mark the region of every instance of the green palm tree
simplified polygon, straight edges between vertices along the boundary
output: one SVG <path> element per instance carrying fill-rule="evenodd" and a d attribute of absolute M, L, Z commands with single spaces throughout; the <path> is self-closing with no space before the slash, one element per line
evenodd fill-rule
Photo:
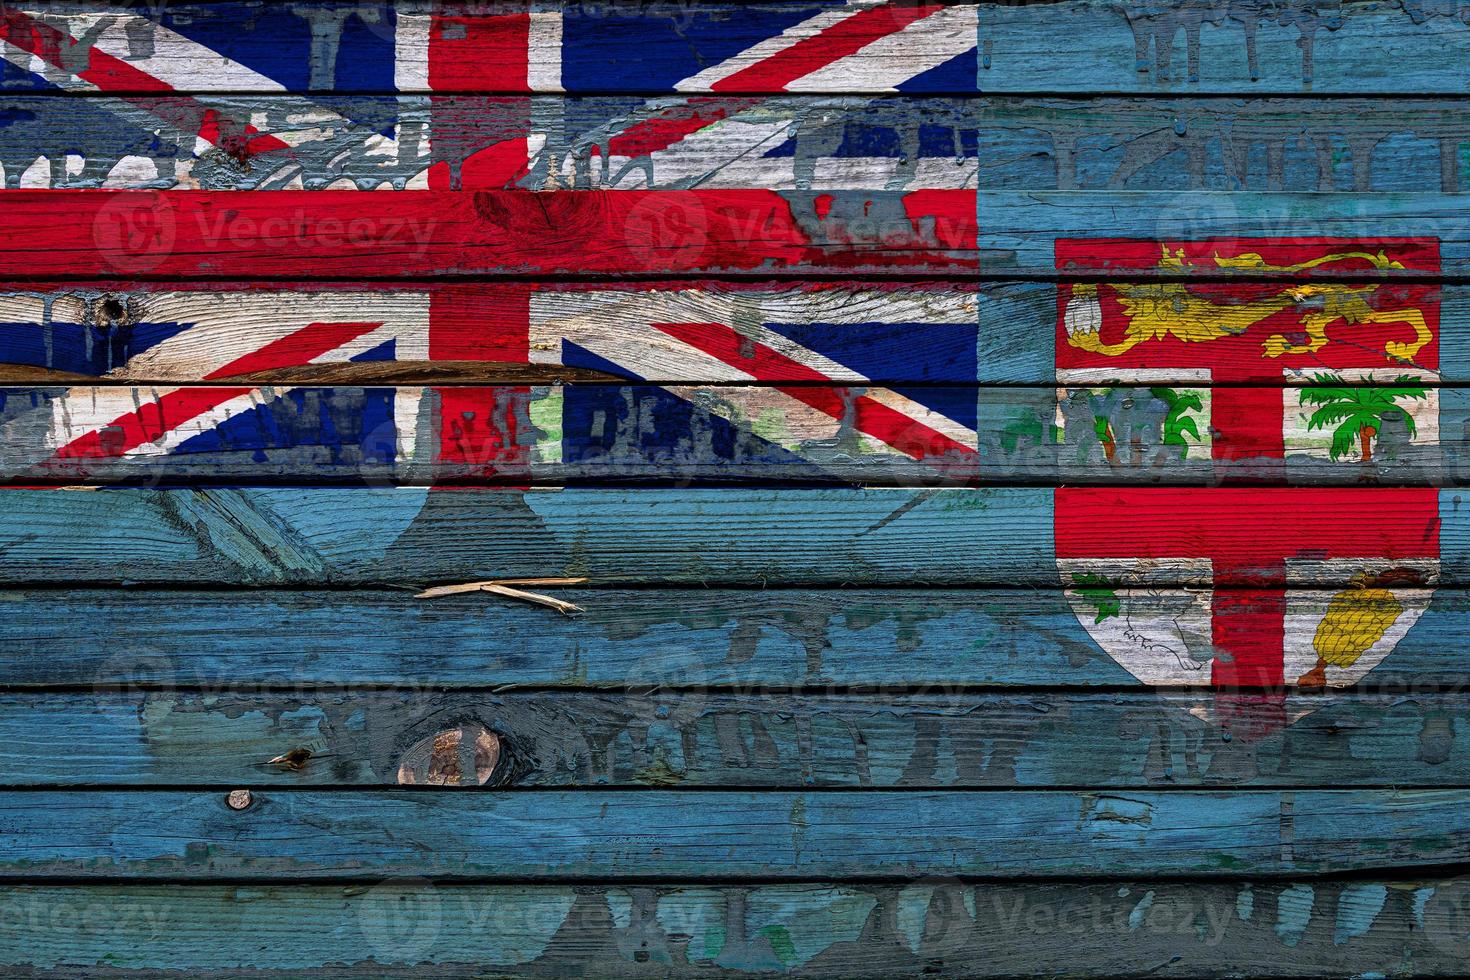
<path fill-rule="evenodd" d="M 1422 400 L 1428 397 L 1426 388 L 1406 384 L 1416 379 L 1401 376 L 1395 380 L 1395 386 L 1351 386 L 1338 377 L 1326 373 L 1313 376 L 1314 387 L 1303 388 L 1300 397 L 1301 404 L 1318 406 L 1306 422 L 1309 431 L 1334 427 L 1329 452 L 1334 461 L 1358 447 L 1363 464 L 1371 464 L 1374 439 L 1382 429 L 1385 419 L 1395 416 L 1401 417 L 1411 438 L 1417 433 L 1414 418 L 1398 401 L 1407 399 Z"/>

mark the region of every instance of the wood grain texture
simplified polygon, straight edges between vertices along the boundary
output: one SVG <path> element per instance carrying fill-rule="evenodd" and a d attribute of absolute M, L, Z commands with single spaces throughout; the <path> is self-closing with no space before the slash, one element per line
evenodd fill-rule
<path fill-rule="evenodd" d="M 274 585 L 461 582 L 500 578 L 582 576 L 595 585 L 1054 585 L 1096 575 L 1111 588 L 1208 585 L 1344 586 L 1362 573 L 1453 585 L 1470 581 L 1470 542 L 1458 491 L 1390 488 L 1148 488 L 830 489 L 674 489 L 452 490 L 315 487 L 236 489 L 9 489 L 0 494 L 0 515 L 10 527 L 0 579 L 7 584 L 144 583 Z"/>
<path fill-rule="evenodd" d="M 1308 0 L 1267 5 L 1259 0 L 1239 0 L 1203 8 L 1178 0 L 1153 5 L 1136 0 L 1113 4 L 1082 0 L 1049 4 L 1043 17 L 1033 5 L 982 4 L 980 10 L 980 89 L 986 92 L 1138 92 L 1438 94 L 1463 94 L 1466 82 L 1454 64 L 1468 48 L 1457 7 L 1371 2 L 1327 6 Z"/>
<path fill-rule="evenodd" d="M 401 790 L 350 793 L 279 789 L 255 791 L 247 809 L 231 809 L 223 791 L 8 791 L 0 795 L 0 819 L 26 846 L 0 854 L 0 876 L 38 879 L 104 873 L 117 878 L 356 879 L 409 875 L 432 879 L 489 876 L 551 882 L 615 877 L 652 878 L 707 877 L 730 883 L 783 875 L 859 880 L 881 866 L 889 876 L 1119 877 L 1148 875 L 1202 877 L 1426 870 L 1464 862 L 1470 838 L 1469 792 L 1463 790 L 1137 791 L 1102 792 L 866 790 L 825 792 L 668 790 L 445 792 Z"/>
<path fill-rule="evenodd" d="M 319 693 L 0 694 L 0 781 L 9 786 L 379 786 L 399 783 L 536 787 L 735 787 L 800 789 L 806 787 L 984 788 L 1078 786 L 1109 788 L 1220 786 L 1249 787 L 1341 786 L 1452 787 L 1466 783 L 1465 695 L 1340 693 L 1257 698 L 1224 728 L 1215 721 L 1217 695 L 1206 691 L 1170 694 L 1033 692 L 1025 694 L 835 696 L 677 690 L 688 678 L 629 675 L 624 693 L 445 693 L 424 689 Z M 499 756 L 474 778 L 458 764 L 456 747 L 443 742 L 427 773 L 414 749 L 444 732 L 488 731 L 498 743 Z M 1258 738 L 1230 737 L 1252 726 L 1251 714 Z"/>
<path fill-rule="evenodd" d="M 514 191 L 407 191 L 381 195 L 368 210 L 356 191 L 282 191 L 268 195 L 230 191 L 100 191 L 84 194 L 52 190 L 6 191 L 5 206 L 18 247 L 0 251 L 0 276 L 63 277 L 142 275 L 190 278 L 487 275 L 750 273 L 830 274 L 912 269 L 933 273 L 977 268 L 975 191 L 855 191 L 818 200 L 818 193 L 751 190 L 656 192 L 566 191 L 534 196 Z"/>
<path fill-rule="evenodd" d="M 1418 881 L 1250 880 L 1232 883 L 1132 879 L 1113 883 L 972 883 L 939 877 L 892 884 L 850 883 L 724 887 L 667 883 L 644 885 L 461 885 L 390 881 L 370 886 L 24 885 L 0 888 L 5 913 L 0 958 L 10 976 L 129 977 L 362 977 L 555 976 L 595 961 L 599 977 L 771 975 L 870 978 L 944 976 L 1000 978 L 1042 969 L 1069 976 L 1116 977 L 1147 970 L 1158 976 L 1458 975 L 1466 949 L 1458 926 L 1467 880 L 1441 878 Z"/>
<path fill-rule="evenodd" d="M 1143 683 L 1112 658 L 1085 627 L 1098 625 L 1096 597 L 1042 590 L 873 589 L 795 590 L 632 590 L 544 589 L 584 607 L 576 618 L 481 594 L 425 601 L 399 590 L 192 592 L 98 589 L 0 592 L 0 647 L 7 655 L 3 677 L 7 688 L 100 686 L 144 690 L 240 690 L 263 686 L 304 692 L 371 686 L 428 689 L 546 687 L 604 690 L 725 689 L 754 694 L 804 688 L 914 689 L 943 694 L 979 687 L 1131 688 Z M 1401 604 L 1421 615 L 1389 655 L 1358 681 L 1359 688 L 1457 689 L 1468 681 L 1459 639 L 1470 626 L 1470 596 L 1460 590 L 1395 590 Z M 1166 688 L 1207 683 L 1206 668 L 1225 656 L 1207 625 L 1176 636 L 1182 666 L 1150 677 L 1149 683 Z M 1171 620 L 1200 603 L 1197 593 L 1169 590 L 1126 592 L 1129 616 L 1141 621 Z M 1285 601 L 1303 623 L 1319 623 L 1338 593 L 1293 591 Z M 1276 603 L 1270 594 L 1231 593 L 1239 602 L 1216 613 L 1225 623 Z M 343 630 L 343 623 L 372 624 L 361 630 Z"/>
<path fill-rule="evenodd" d="M 1015 388 L 831 386 L 629 386 L 603 385 L 404 388 L 259 386 L 0 388 L 0 479 L 27 484 L 225 482 L 236 484 L 318 483 L 419 485 L 457 481 L 517 485 L 692 483 L 919 485 L 1089 484 L 1202 485 L 1255 479 L 1300 485 L 1462 485 L 1470 480 L 1470 392 L 1423 385 L 1411 378 L 1398 383 L 1266 390 L 1152 387 Z M 1278 406 L 1280 425 L 1235 426 L 1234 403 Z M 1362 409 L 1345 420 L 1333 414 L 1342 405 Z"/>

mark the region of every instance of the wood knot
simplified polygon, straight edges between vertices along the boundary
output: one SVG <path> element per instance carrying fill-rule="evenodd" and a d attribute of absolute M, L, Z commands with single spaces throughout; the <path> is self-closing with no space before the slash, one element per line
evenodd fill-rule
<path fill-rule="evenodd" d="M 254 800 L 252 794 L 249 790 L 243 789 L 231 790 L 226 799 L 226 803 L 232 810 L 241 811 L 249 808 Z"/>
<path fill-rule="evenodd" d="M 435 785 L 454 786 L 487 784 L 494 773 L 501 756 L 501 740 L 496 734 L 477 724 L 466 724 L 440 732 L 414 743 L 401 757 L 396 780 L 401 785 Z M 472 772 L 473 780 L 467 777 Z"/>

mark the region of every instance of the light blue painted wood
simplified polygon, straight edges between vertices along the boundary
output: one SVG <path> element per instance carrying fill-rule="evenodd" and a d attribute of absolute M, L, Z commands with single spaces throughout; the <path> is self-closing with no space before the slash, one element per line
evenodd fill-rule
<path fill-rule="evenodd" d="M 1470 844 L 1470 791 L 1047 792 L 883 791 L 784 792 L 638 791 L 383 792 L 257 791 L 244 811 L 229 808 L 225 792 L 11 791 L 0 794 L 0 824 L 16 844 L 0 852 L 0 875 L 39 878 L 107 873 L 113 877 L 343 878 L 501 876 L 550 882 L 625 876 L 671 878 L 696 875 L 733 883 L 777 875 L 859 879 L 879 868 L 895 876 L 1202 876 L 1429 870 L 1465 861 Z"/>
<path fill-rule="evenodd" d="M 0 590 L 0 653 L 5 687 L 63 686 L 218 690 L 259 685 L 328 689 L 353 685 L 450 688 L 544 686 L 621 691 L 656 685 L 753 691 L 808 686 L 971 687 L 1129 687 L 1138 683 L 1086 633 L 1098 610 L 1086 601 L 1071 602 L 1058 590 L 849 589 L 827 590 L 596 590 L 545 588 L 541 590 L 584 607 L 576 617 L 483 594 L 422 601 L 403 590 L 292 591 Z M 1464 686 L 1470 675 L 1461 639 L 1470 629 L 1470 593 L 1444 588 L 1431 596 L 1403 596 L 1408 606 L 1425 612 L 1361 685 Z M 1307 622 L 1325 615 L 1336 593 L 1295 591 L 1288 602 Z M 1192 603 L 1188 592 L 1153 589 L 1136 609 L 1164 613 Z M 1203 630 L 1191 654 L 1202 666 L 1222 655 Z M 1155 683 L 1198 683 L 1197 671 L 1161 677 Z"/>
<path fill-rule="evenodd" d="M 1105 788 L 1355 786 L 1442 787 L 1464 785 L 1470 772 L 1467 698 L 1460 694 L 1331 694 L 1245 698 L 1202 691 L 1178 692 L 862 695 L 680 690 L 675 676 L 654 692 L 633 687 L 659 679 L 630 677 L 628 692 L 449 693 L 417 689 L 308 693 L 0 694 L 0 784 L 11 786 L 375 786 L 399 784 L 406 763 L 417 784 L 428 780 L 421 746 L 445 731 L 484 730 L 498 739 L 499 755 L 482 776 L 488 784 L 533 787 L 822 787 L 985 788 L 1079 786 Z M 450 786 L 474 781 L 456 766 Z M 439 756 L 458 759 L 452 745 Z"/>
<path fill-rule="evenodd" d="M 1470 53 L 1470 40 L 1459 5 L 1380 2 L 1329 4 L 1308 0 L 1268 3 L 1258 0 L 1196 5 L 1183 0 L 1145 1 L 1066 0 L 1046 5 L 986 3 L 980 5 L 980 90 L 984 92 L 1150 92 L 1437 94 L 1464 93 L 1468 84 L 1461 65 Z"/>

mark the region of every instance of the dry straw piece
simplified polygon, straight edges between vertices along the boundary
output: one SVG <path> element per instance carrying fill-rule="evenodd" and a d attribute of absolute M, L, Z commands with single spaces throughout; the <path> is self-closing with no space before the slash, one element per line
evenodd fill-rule
<path fill-rule="evenodd" d="M 566 615 L 582 611 L 582 607 L 550 596 L 518 588 L 514 586 L 561 586 L 584 584 L 587 578 L 569 578 L 545 577 L 539 578 L 505 579 L 432 587 L 417 594 L 416 598 L 425 599 L 472 592 L 486 592 L 552 608 Z"/>

